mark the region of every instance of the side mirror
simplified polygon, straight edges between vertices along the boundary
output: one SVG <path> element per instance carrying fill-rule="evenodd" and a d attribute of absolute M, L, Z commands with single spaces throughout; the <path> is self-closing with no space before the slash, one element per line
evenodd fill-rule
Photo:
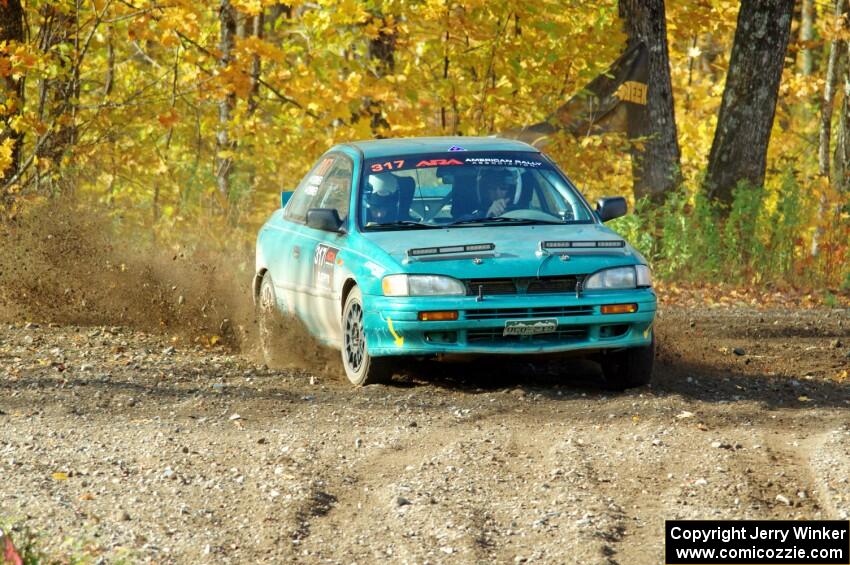
<path fill-rule="evenodd" d="M 281 208 L 284 208 L 289 200 L 290 200 L 294 192 L 292 191 L 282 191 L 281 194 Z"/>
<path fill-rule="evenodd" d="M 318 208 L 312 208 L 307 211 L 306 222 L 308 227 L 324 231 L 335 232 L 339 232 L 342 225 L 342 222 L 336 209 Z"/>
<path fill-rule="evenodd" d="M 623 216 L 627 214 L 627 203 L 624 197 L 607 197 L 599 200 L 597 203 L 596 211 L 601 221 L 604 222 Z"/>

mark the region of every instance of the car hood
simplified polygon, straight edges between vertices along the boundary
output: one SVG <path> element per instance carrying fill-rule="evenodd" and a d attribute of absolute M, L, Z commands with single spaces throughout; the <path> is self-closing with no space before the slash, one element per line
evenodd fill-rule
<path fill-rule="evenodd" d="M 627 243 L 622 248 L 600 249 L 568 249 L 552 255 L 542 255 L 538 253 L 541 241 L 623 241 L 622 237 L 603 225 L 595 224 L 575 225 L 535 225 L 513 226 L 508 225 L 421 230 L 410 230 L 367 232 L 362 234 L 365 239 L 391 257 L 395 265 L 383 265 L 388 273 L 395 272 L 440 274 L 463 278 L 485 278 L 549 276 L 592 273 L 600 269 L 612 266 L 645 263 L 641 255 Z M 457 254 L 436 254 L 412 258 L 408 256 L 409 249 L 482 244 L 491 243 L 496 247 L 491 251 Z"/>

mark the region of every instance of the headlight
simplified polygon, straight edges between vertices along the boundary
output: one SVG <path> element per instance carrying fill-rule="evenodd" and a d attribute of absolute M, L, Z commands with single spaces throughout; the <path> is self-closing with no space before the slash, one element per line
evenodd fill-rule
<path fill-rule="evenodd" d="M 608 269 L 592 274 L 584 283 L 583 288 L 587 290 L 628 289 L 632 289 L 640 287 L 652 287 L 651 274 L 649 268 L 644 265 L 635 265 L 637 266 L 621 267 Z"/>
<path fill-rule="evenodd" d="M 424 296 L 447 295 L 466 295 L 466 289 L 462 282 L 451 277 L 432 275 L 401 275 L 388 275 L 382 279 L 382 288 L 385 296 Z"/>
<path fill-rule="evenodd" d="M 649 267 L 645 265 L 636 265 L 637 285 L 639 287 L 652 287 L 652 280 L 651 271 Z"/>

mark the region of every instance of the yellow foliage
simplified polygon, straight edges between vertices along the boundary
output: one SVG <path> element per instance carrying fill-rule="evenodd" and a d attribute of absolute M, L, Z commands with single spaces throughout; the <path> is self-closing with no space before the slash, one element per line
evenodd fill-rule
<path fill-rule="evenodd" d="M 13 164 L 13 159 L 12 155 L 14 147 L 15 139 L 9 138 L 0 143 L 0 178 L 3 178 L 9 169 Z"/>
<path fill-rule="evenodd" d="M 77 57 L 72 40 L 42 50 L 36 40 L 46 20 L 42 9 L 28 10 L 29 41 L 6 46 L 0 54 L 0 76 L 27 77 L 24 97 L 0 97 L 13 128 L 26 134 L 24 154 L 33 154 L 34 143 L 51 128 L 76 127 L 76 146 L 34 160 L 32 170 L 57 175 L 64 161 L 74 173 L 75 193 L 106 201 L 126 225 L 157 223 L 157 233 L 170 237 L 197 226 L 199 215 L 233 205 L 247 234 L 270 213 L 281 187 L 294 187 L 318 156 L 336 142 L 381 136 L 490 135 L 508 128 L 539 122 L 613 62 L 626 45 L 616 1 L 562 3 L 551 0 L 421 0 L 329 0 L 288 2 L 285 9 L 275 0 L 230 0 L 239 13 L 241 31 L 227 65 L 223 65 L 217 3 L 187 0 L 120 2 L 96 1 L 98 20 L 91 4 L 67 1 L 59 2 L 68 14 L 79 4 L 80 37 L 94 38 L 80 66 L 81 88 L 73 100 L 49 99 L 39 109 L 40 85 L 69 79 Z M 688 186 L 697 186 L 712 143 L 739 6 L 738 0 L 686 0 L 666 3 L 670 65 L 683 174 Z M 780 172 L 791 164 L 819 195 L 828 189 L 816 179 L 817 103 L 823 88 L 823 69 L 806 78 L 789 66 L 783 76 L 776 122 L 768 152 L 768 185 L 774 202 Z M 546 149 L 591 199 L 607 194 L 631 195 L 632 173 L 629 149 L 642 143 L 611 134 L 600 137 L 572 138 L 556 134 Z M 216 156 L 232 157 L 231 195 L 224 197 L 215 188 Z M 393 36 L 392 68 L 374 57 L 374 40 Z M 830 17 L 819 17 L 817 38 L 845 37 L 846 27 L 836 31 Z M 250 15 L 265 13 L 263 37 L 251 36 Z M 234 147 L 220 151 L 215 134 L 225 128 Z M 227 125 L 220 123 L 221 102 L 235 97 Z M 9 167 L 9 140 L 0 147 L 0 166 Z M 111 91 L 103 91 L 110 64 L 108 45 L 112 45 Z M 386 125 L 374 128 L 370 112 L 379 112 Z M 255 61 L 263 83 L 254 96 Z M 173 210 L 153 220 L 154 193 L 159 210 Z"/>

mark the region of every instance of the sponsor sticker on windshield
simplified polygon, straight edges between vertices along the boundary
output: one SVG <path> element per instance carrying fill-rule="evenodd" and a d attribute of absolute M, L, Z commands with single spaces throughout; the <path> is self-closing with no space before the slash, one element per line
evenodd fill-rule
<path fill-rule="evenodd" d="M 552 167 L 547 162 L 541 159 L 539 153 L 527 152 L 469 152 L 460 146 L 452 146 L 445 153 L 396 156 L 388 156 L 366 160 L 365 165 L 366 170 L 372 174 L 389 172 L 394 173 L 401 170 L 446 167 L 506 167 L 532 169 L 547 169 Z"/>
<path fill-rule="evenodd" d="M 465 164 L 469 165 L 484 166 L 501 166 L 514 167 L 537 168 L 543 166 L 543 162 L 523 159 L 508 158 L 500 157 L 474 157 L 465 159 Z"/>
<path fill-rule="evenodd" d="M 417 168 L 424 167 L 447 166 L 455 165 L 456 166 L 465 164 L 457 159 L 434 159 L 426 160 L 428 159 L 419 161 L 416 165 Z"/>

